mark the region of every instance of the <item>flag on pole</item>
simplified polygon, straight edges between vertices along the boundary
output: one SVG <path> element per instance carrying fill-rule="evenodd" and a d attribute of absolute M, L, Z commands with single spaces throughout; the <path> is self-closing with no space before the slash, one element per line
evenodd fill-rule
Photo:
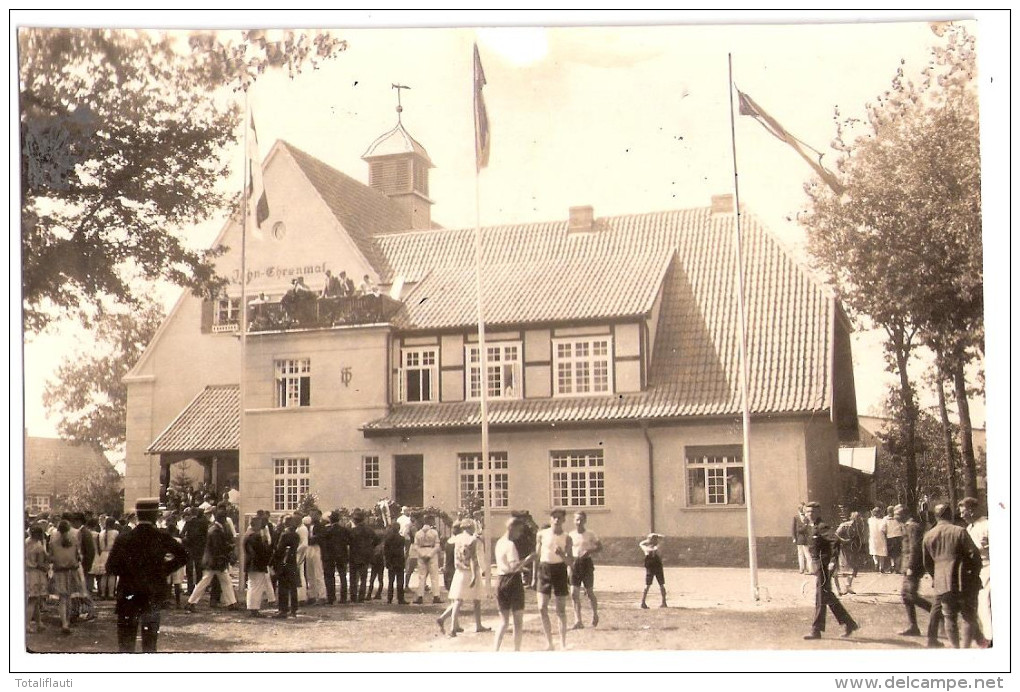
<path fill-rule="evenodd" d="M 479 171 L 488 165 L 490 146 L 490 140 L 489 123 L 484 101 L 482 90 L 485 85 L 486 81 L 479 54 L 477 44 L 474 44 L 474 115 L 476 162 L 476 170 Z"/>
<path fill-rule="evenodd" d="M 758 105 L 751 97 L 737 89 L 739 100 L 739 114 L 753 117 L 769 132 L 778 139 L 786 143 L 794 149 L 836 194 L 842 194 L 845 188 L 838 180 L 834 174 L 822 166 L 821 161 L 823 154 L 801 140 L 792 135 Z M 809 151 L 817 155 L 817 158 L 810 156 Z"/>
<path fill-rule="evenodd" d="M 249 174 L 246 204 L 251 205 L 249 212 L 256 222 L 256 229 L 260 231 L 262 223 L 269 218 L 269 206 L 263 182 L 261 161 L 259 157 L 257 135 L 253 115 L 249 112 L 247 140 L 247 150 Z"/>

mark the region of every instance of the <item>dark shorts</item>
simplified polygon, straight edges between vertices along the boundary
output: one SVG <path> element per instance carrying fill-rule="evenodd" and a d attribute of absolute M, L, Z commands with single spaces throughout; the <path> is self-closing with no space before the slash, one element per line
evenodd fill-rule
<path fill-rule="evenodd" d="M 887 552 L 889 557 L 894 559 L 900 557 L 902 550 L 902 537 L 889 537 L 887 540 Z"/>
<path fill-rule="evenodd" d="M 647 555 L 644 560 L 644 564 L 646 572 L 645 577 L 645 582 L 646 586 L 651 585 L 656 579 L 660 585 L 664 585 L 664 579 L 663 564 L 660 556 L 656 555 Z"/>
<path fill-rule="evenodd" d="M 570 584 L 575 587 L 582 586 L 588 591 L 592 590 L 594 582 L 594 564 L 592 558 L 588 557 L 576 559 L 570 574 L 571 579 Z"/>
<path fill-rule="evenodd" d="M 554 594 L 557 596 L 565 596 L 569 595 L 569 585 L 567 567 L 566 563 L 539 563 L 538 570 L 538 592 L 547 595 Z"/>
<path fill-rule="evenodd" d="M 514 574 L 504 575 L 499 575 L 496 593 L 496 598 L 499 610 L 504 611 L 518 611 L 524 609 L 525 599 L 525 594 L 522 580 L 519 572 Z"/>

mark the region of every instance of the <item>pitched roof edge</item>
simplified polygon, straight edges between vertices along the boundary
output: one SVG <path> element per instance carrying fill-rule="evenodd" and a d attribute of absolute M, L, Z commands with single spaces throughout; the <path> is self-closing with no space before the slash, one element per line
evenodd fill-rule
<path fill-rule="evenodd" d="M 153 454 L 151 450 L 163 435 L 167 433 L 190 409 L 198 400 L 203 394 L 211 389 L 220 388 L 234 388 L 239 389 L 239 385 L 205 385 L 158 434 L 154 437 L 152 441 L 146 448 L 146 454 Z"/>

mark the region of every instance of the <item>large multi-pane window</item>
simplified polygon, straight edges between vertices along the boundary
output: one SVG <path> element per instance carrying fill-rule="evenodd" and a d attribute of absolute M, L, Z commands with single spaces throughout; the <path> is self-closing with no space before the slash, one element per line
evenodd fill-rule
<path fill-rule="evenodd" d="M 612 339 L 608 336 L 561 339 L 553 340 L 553 351 L 555 386 L 554 391 L 557 396 L 591 395 L 612 393 L 613 380 L 612 363 Z"/>
<path fill-rule="evenodd" d="M 737 445 L 688 447 L 685 451 L 687 475 L 688 506 L 710 506 L 745 505 L 744 484 L 744 472 L 741 447 Z"/>
<path fill-rule="evenodd" d="M 225 297 L 217 300 L 213 315 L 213 321 L 212 332 L 231 332 L 236 330 L 238 326 L 240 318 L 240 298 L 233 298 Z"/>
<path fill-rule="evenodd" d="M 276 385 L 276 407 L 310 406 L 310 359 L 304 359 L 287 359 L 275 361 Z"/>
<path fill-rule="evenodd" d="M 520 358 L 521 346 L 519 342 L 513 343 L 486 344 L 487 397 L 491 399 L 512 399 L 521 398 Z M 481 399 L 481 378 L 480 349 L 475 345 L 466 347 L 466 357 L 468 364 L 468 387 L 467 398 L 471 400 Z"/>
<path fill-rule="evenodd" d="M 380 486 L 380 460 L 378 455 L 366 455 L 362 457 L 363 487 L 368 488 L 376 488 Z"/>
<path fill-rule="evenodd" d="M 437 400 L 438 376 L 438 348 L 434 347 L 424 348 L 406 348 L 402 350 L 401 357 L 402 365 L 400 382 L 401 386 L 401 400 L 405 402 L 428 402 Z"/>
<path fill-rule="evenodd" d="M 486 470 L 492 471 L 489 482 L 491 497 L 491 508 L 504 508 L 509 507 L 509 489 L 508 456 L 506 452 L 489 452 L 490 465 L 488 469 L 483 468 L 481 452 L 478 453 L 462 453 L 458 455 L 459 465 L 459 494 L 462 507 L 468 507 L 473 498 L 482 498 L 483 488 L 483 476 Z"/>
<path fill-rule="evenodd" d="M 26 498 L 26 507 L 33 513 L 37 513 L 51 510 L 50 496 L 46 495 L 28 495 Z"/>
<path fill-rule="evenodd" d="M 310 463 L 308 458 L 288 458 L 274 458 L 274 511 L 291 511 L 297 509 L 302 498 L 308 494 L 310 489 Z"/>
<path fill-rule="evenodd" d="M 606 505 L 605 490 L 604 455 L 602 449 L 587 450 L 554 451 L 550 453 L 551 463 L 552 506 L 557 507 L 601 507 Z"/>

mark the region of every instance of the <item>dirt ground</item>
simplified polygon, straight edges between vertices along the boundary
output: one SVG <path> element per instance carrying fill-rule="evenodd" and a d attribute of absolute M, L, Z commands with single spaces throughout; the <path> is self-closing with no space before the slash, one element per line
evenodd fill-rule
<path fill-rule="evenodd" d="M 842 600 L 863 628 L 846 640 L 831 617 L 829 629 L 822 640 L 806 641 L 801 637 L 810 630 L 814 597 L 812 580 L 793 571 L 771 570 L 760 573 L 760 601 L 751 600 L 748 570 L 668 568 L 669 608 L 658 608 L 657 588 L 649 594 L 649 610 L 638 608 L 644 570 L 630 567 L 598 567 L 596 589 L 600 605 L 600 625 L 592 627 L 587 600 L 582 598 L 585 629 L 568 632 L 568 647 L 573 650 L 601 651 L 830 649 L 839 650 L 922 648 L 925 639 L 897 636 L 905 623 L 898 595 L 899 579 L 892 575 L 862 574 L 855 586 L 856 593 Z M 377 652 L 490 651 L 494 640 L 491 633 L 475 633 L 470 607 L 461 619 L 466 632 L 455 638 L 443 637 L 435 621 L 444 605 L 397 606 L 378 599 L 367 604 L 303 607 L 297 620 L 253 619 L 244 612 L 210 608 L 206 600 L 194 615 L 175 609 L 164 610 L 159 641 L 160 652 Z M 48 630 L 26 636 L 29 652 L 113 652 L 117 651 L 113 602 L 98 602 L 98 619 L 77 623 L 71 635 L 61 635 L 54 611 L 47 616 Z M 540 651 L 546 646 L 533 591 L 527 591 L 523 650 Z M 499 617 L 493 600 L 483 601 L 482 624 L 494 629 Z M 508 633 L 503 648 L 512 648 L 512 634 Z M 568 600 L 568 626 L 574 622 Z"/>

